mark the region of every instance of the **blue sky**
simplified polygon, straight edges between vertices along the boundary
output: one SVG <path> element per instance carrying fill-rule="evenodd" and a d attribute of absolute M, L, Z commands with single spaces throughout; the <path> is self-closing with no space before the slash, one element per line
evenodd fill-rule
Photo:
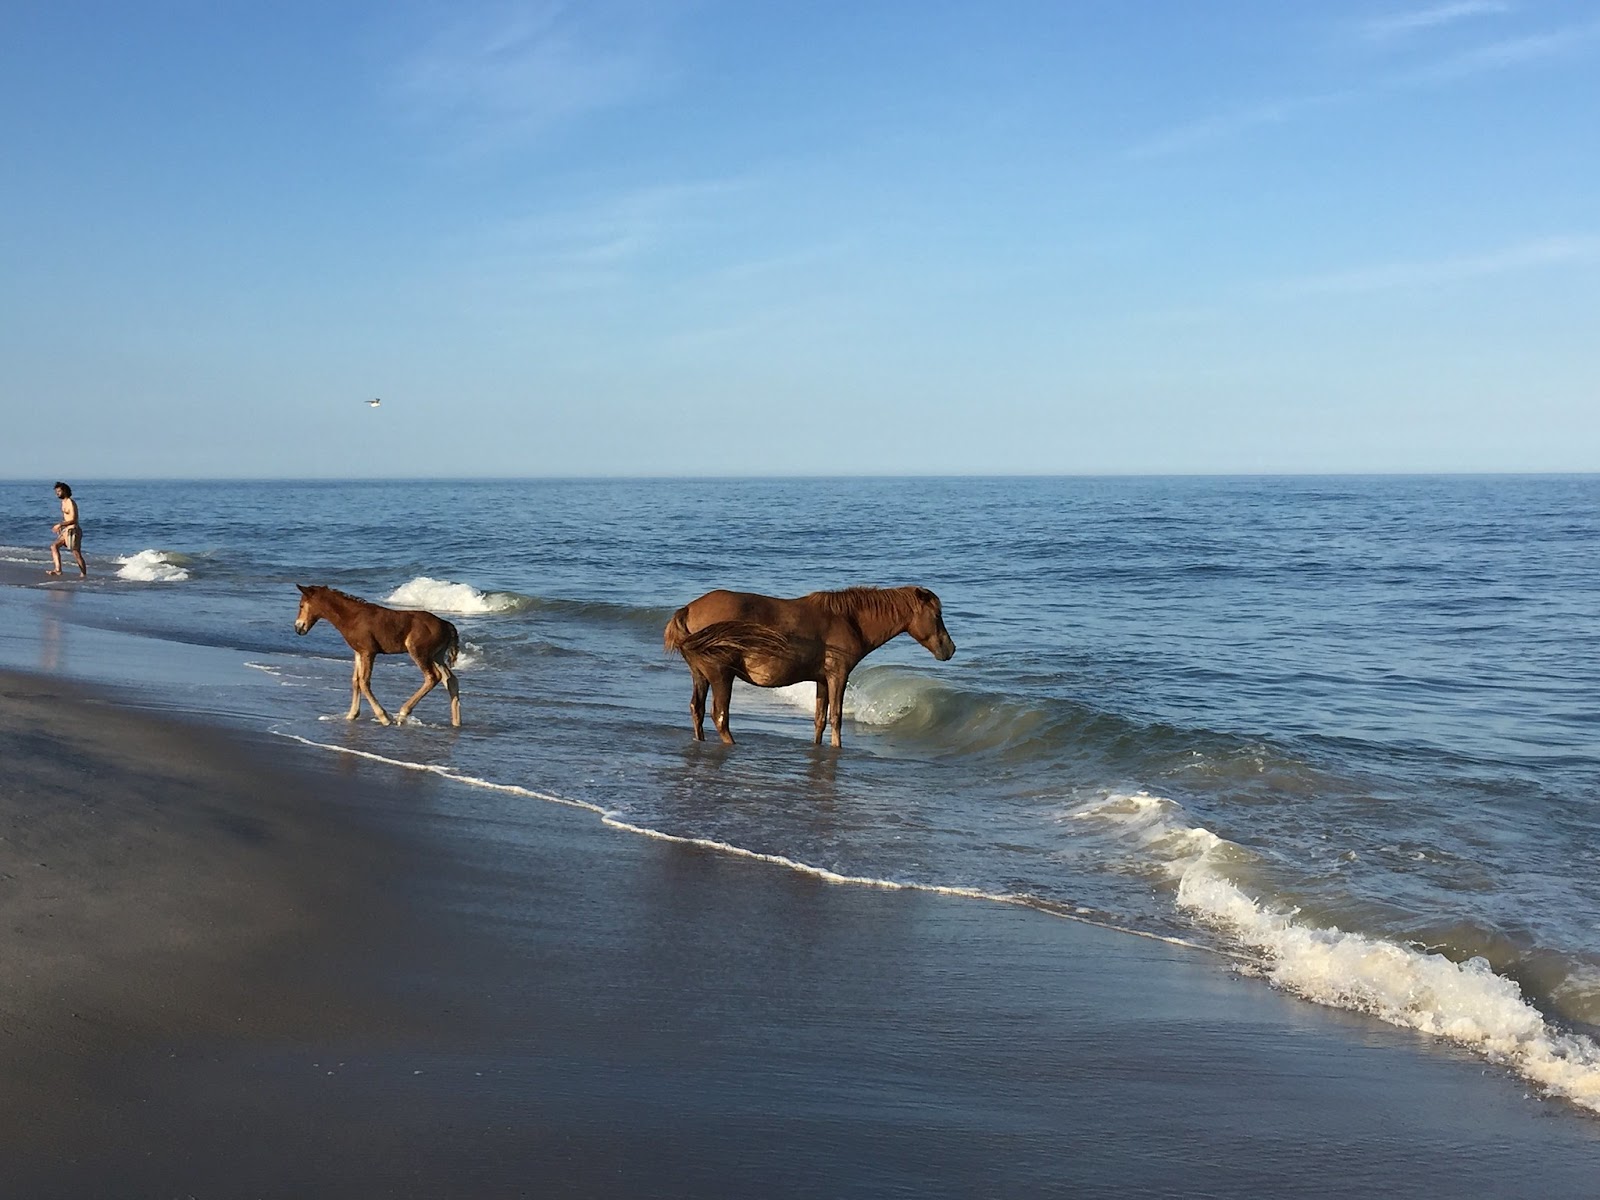
<path fill-rule="evenodd" d="M 1293 4 L 1231 0 L 904 2 L 273 3 L 20 1 L 0 7 L 0 406 L 0 475 L 9 478 L 934 473 L 1084 473 L 1600 470 L 1600 3 L 1498 0 Z"/>

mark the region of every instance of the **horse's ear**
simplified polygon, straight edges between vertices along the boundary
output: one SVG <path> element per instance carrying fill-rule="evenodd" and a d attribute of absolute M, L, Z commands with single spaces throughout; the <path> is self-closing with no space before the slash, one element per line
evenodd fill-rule
<path fill-rule="evenodd" d="M 296 586 L 302 595 L 309 595 L 311 589 L 306 585 L 301 585 L 297 584 Z"/>
<path fill-rule="evenodd" d="M 915 594 L 918 600 L 925 604 L 938 604 L 939 600 L 936 594 L 927 588 L 919 586 L 915 588 Z"/>

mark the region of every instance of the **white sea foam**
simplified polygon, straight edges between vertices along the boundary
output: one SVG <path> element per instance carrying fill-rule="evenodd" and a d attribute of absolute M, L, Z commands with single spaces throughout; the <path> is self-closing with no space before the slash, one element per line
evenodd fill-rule
<path fill-rule="evenodd" d="M 528 597 L 512 592 L 484 592 L 468 584 L 422 576 L 413 579 L 397 588 L 386 598 L 385 603 L 407 608 L 425 609 L 433 612 L 460 615 L 502 614 L 525 610 L 532 603 Z"/>
<path fill-rule="evenodd" d="M 773 689 L 760 689 L 750 685 L 736 684 L 742 698 L 757 698 L 764 692 L 783 704 L 784 708 L 797 709 L 809 714 L 814 711 L 816 692 L 816 685 L 810 681 Z M 848 686 L 847 688 L 845 712 L 850 713 L 850 699 Z"/>
<path fill-rule="evenodd" d="M 119 557 L 113 561 L 121 564 L 118 574 L 120 578 L 143 582 L 173 583 L 186 581 L 192 578 L 187 567 L 194 561 L 189 557 L 177 552 L 155 549 L 144 549 L 133 555 Z"/>
<path fill-rule="evenodd" d="M 1117 794 L 1073 812 L 1075 819 L 1095 819 L 1124 827 L 1130 838 L 1162 863 L 1177 883 L 1177 906 L 1232 937 L 1259 957 L 1262 974 L 1277 986 L 1316 1003 L 1368 1013 L 1393 1024 L 1457 1042 L 1584 1108 L 1600 1112 L 1600 1046 L 1589 1038 L 1556 1030 L 1527 1002 L 1516 982 L 1496 974 L 1481 957 L 1457 964 L 1443 956 L 1337 928 L 1317 928 L 1296 921 L 1296 913 L 1252 897 L 1228 876 L 1229 866 L 1249 858 L 1248 852 L 1190 821 L 1182 807 L 1169 799 L 1142 794 Z"/>
<path fill-rule="evenodd" d="M 758 851 L 715 839 L 671 833 L 632 823 L 597 805 L 517 785 L 498 782 L 464 774 L 438 764 L 420 763 L 347 747 L 324 743 L 275 728 L 273 733 L 306 746 L 383 763 L 408 770 L 431 774 L 463 785 L 535 799 L 596 814 L 601 823 L 618 831 L 772 864 L 834 884 L 870 887 L 886 890 L 913 891 L 1027 907 L 1057 918 L 1201 952 L 1211 948 L 1183 939 L 1125 927 L 1097 918 L 1084 908 L 1070 913 L 1057 906 L 1041 906 L 1029 896 L 990 892 L 966 886 L 934 884 L 846 874 L 784 856 Z M 342 718 L 324 714 L 318 721 L 334 721 Z"/>
<path fill-rule="evenodd" d="M 1297 924 L 1293 912 L 1278 912 L 1249 897 L 1221 872 L 1224 862 L 1250 857 L 1242 848 L 1189 821 L 1181 804 L 1144 793 L 1117 793 L 1083 805 L 1068 816 L 1118 826 L 1178 881 L 1178 905 L 1209 925 L 1224 930 L 1253 951 L 1264 975 L 1278 986 L 1319 1004 L 1367 1012 L 1391 1023 L 1458 1042 L 1584 1108 L 1600 1112 L 1600 1048 L 1589 1038 L 1553 1030 L 1525 1000 L 1515 982 L 1496 975 L 1481 958 L 1463 964 L 1363 935 Z M 672 834 L 626 821 L 595 804 L 465 775 L 443 766 L 417 763 L 274 731 L 302 744 L 436 775 L 466 785 L 513 794 L 592 812 L 606 825 L 622 831 L 769 863 L 831 883 L 922 892 L 1036 907 L 1029 898 L 977 889 L 843 874 L 824 867 L 707 838 Z M 1047 907 L 1051 915 L 1181 946 L 1194 944 Z"/>
<path fill-rule="evenodd" d="M 302 688 L 307 686 L 304 680 L 291 675 L 281 666 L 261 662 L 247 661 L 242 666 L 264 673 L 277 681 L 281 687 L 290 688 Z"/>

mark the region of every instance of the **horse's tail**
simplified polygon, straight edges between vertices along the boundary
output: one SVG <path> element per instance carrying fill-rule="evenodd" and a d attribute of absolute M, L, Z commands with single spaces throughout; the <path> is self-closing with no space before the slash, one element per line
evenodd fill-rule
<path fill-rule="evenodd" d="M 681 645 L 687 637 L 691 636 L 688 625 L 688 605 L 680 608 L 673 614 L 664 631 L 663 641 L 665 653 L 681 652 Z"/>
<path fill-rule="evenodd" d="M 436 661 L 448 668 L 453 668 L 459 655 L 460 645 L 459 632 L 454 624 L 440 618 L 447 635 L 444 643 L 435 656 Z"/>
<path fill-rule="evenodd" d="M 739 668 L 748 654 L 775 659 L 786 657 L 791 651 L 789 639 L 763 625 L 746 621 L 726 621 L 712 624 L 682 638 L 676 648 L 691 665 L 702 663 L 725 668 Z"/>

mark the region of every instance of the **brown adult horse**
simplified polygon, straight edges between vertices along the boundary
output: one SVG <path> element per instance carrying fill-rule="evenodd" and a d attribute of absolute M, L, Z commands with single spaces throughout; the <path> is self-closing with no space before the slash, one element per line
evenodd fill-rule
<path fill-rule="evenodd" d="M 304 635 L 321 619 L 328 620 L 355 652 L 351 706 L 346 716 L 349 721 L 358 718 L 361 696 L 365 696 L 377 721 L 388 725 L 391 719 L 369 689 L 375 655 L 385 653 L 406 653 L 422 669 L 424 685 L 404 703 L 397 716 L 402 723 L 426 694 L 443 681 L 450 696 L 452 726 L 461 726 L 459 691 L 452 667 L 459 653 L 459 638 L 455 625 L 427 611 L 390 609 L 323 585 L 297 585 L 302 596 L 294 626 L 297 634 Z"/>
<path fill-rule="evenodd" d="M 723 590 L 712 591 L 675 612 L 664 633 L 665 649 L 681 653 L 692 672 L 693 690 L 690 707 L 695 740 L 702 740 L 706 693 L 711 692 L 713 720 L 723 743 L 733 744 L 728 711 L 734 677 L 769 689 L 813 680 L 817 685 L 814 718 L 815 744 L 821 744 L 824 729 L 831 719 L 833 747 L 841 746 L 842 700 L 848 675 L 867 654 L 902 633 L 908 633 L 942 662 L 954 655 L 955 645 L 943 623 L 940 599 L 927 588 L 911 586 L 892 588 L 857 587 L 787 599 Z"/>

